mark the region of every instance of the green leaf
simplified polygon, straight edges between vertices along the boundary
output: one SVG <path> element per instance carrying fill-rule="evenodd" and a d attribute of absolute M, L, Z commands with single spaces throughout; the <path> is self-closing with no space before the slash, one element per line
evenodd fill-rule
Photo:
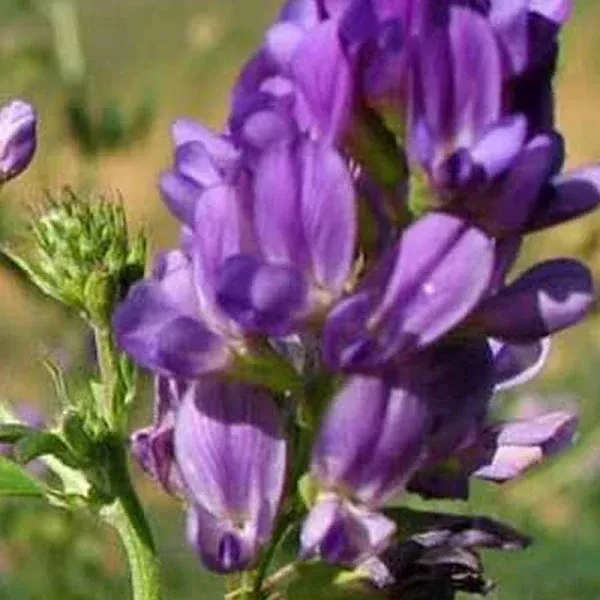
<path fill-rule="evenodd" d="M 24 437 L 17 442 L 14 447 L 14 454 L 17 461 L 21 463 L 26 463 L 41 456 L 48 455 L 54 456 L 66 465 L 75 468 L 79 467 L 79 462 L 65 442 L 57 435 L 46 431 L 34 432 Z"/>
<path fill-rule="evenodd" d="M 0 456 L 0 496 L 25 496 L 40 497 L 44 496 L 44 491 L 41 485 L 35 479 L 31 477 L 27 471 L 20 466 L 6 458 Z"/>
<path fill-rule="evenodd" d="M 5 246 L 0 247 L 0 264 L 9 270 L 24 284 L 30 289 L 39 294 L 50 297 L 57 301 L 62 303 L 63 301 L 55 292 L 45 279 L 44 275 L 37 270 L 34 265 L 30 264 L 24 259 Z"/>
<path fill-rule="evenodd" d="M 284 597 L 289 600 L 376 600 L 384 597 L 380 593 L 365 582 L 358 573 L 323 563 L 324 562 L 316 562 L 300 563 L 295 566 L 292 577 L 286 580 L 281 589 Z"/>
<path fill-rule="evenodd" d="M 17 423 L 2 423 L 0 426 L 0 442 L 5 443 L 14 443 L 19 441 L 23 437 L 37 431 L 31 427 Z"/>

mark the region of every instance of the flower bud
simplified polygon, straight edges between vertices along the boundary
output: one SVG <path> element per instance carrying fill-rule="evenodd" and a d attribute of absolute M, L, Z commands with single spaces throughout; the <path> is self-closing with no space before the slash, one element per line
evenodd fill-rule
<path fill-rule="evenodd" d="M 29 165 L 36 148 L 36 115 L 32 107 L 28 104 L 19 100 L 15 100 L 0 108 L 0 185 L 18 175 Z"/>
<path fill-rule="evenodd" d="M 88 203 L 79 198 L 71 190 L 66 190 L 59 199 L 49 198 L 40 211 L 40 216 L 31 224 L 36 253 L 26 265 L 32 279 L 44 292 L 67 305 L 80 311 L 93 325 L 103 327 L 108 325 L 115 305 L 124 295 L 133 282 L 143 275 L 145 260 L 145 236 L 141 233 L 130 241 L 123 204 L 119 202 L 110 202 L 104 198 Z"/>

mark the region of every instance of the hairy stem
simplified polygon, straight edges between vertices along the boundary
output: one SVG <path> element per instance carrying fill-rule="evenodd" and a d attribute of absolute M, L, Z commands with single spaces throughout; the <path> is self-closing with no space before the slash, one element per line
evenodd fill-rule
<path fill-rule="evenodd" d="M 94 330 L 98 364 L 100 375 L 104 388 L 102 412 L 104 418 L 113 431 L 117 431 L 124 424 L 120 423 L 121 417 L 121 408 L 118 404 L 117 395 L 117 389 L 119 373 L 119 368 L 117 355 L 115 351 L 115 346 L 111 330 L 108 328 L 102 328 L 96 327 Z"/>
<path fill-rule="evenodd" d="M 104 521 L 114 527 L 119 534 L 128 559 L 133 596 L 133 600 L 157 600 L 161 598 L 159 570 L 159 563 L 150 528 L 140 502 L 131 482 L 127 467 L 124 449 L 121 441 L 115 441 L 110 449 L 109 460 L 109 480 L 115 495 L 114 501 L 101 509 L 100 514 Z"/>

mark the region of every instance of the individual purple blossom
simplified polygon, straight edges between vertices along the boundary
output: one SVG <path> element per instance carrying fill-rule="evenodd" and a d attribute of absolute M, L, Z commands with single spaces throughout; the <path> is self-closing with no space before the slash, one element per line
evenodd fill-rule
<path fill-rule="evenodd" d="M 410 483 L 410 490 L 421 494 L 426 497 L 467 499 L 469 491 L 469 478 L 474 477 L 498 483 L 509 481 L 519 477 L 527 470 L 551 456 L 561 452 L 571 445 L 578 425 L 578 418 L 569 412 L 558 411 L 526 419 L 493 424 L 485 424 L 468 432 L 457 450 L 443 460 L 436 460 L 435 456 L 425 461 L 423 469 L 417 472 Z"/>
<path fill-rule="evenodd" d="M 474 309 L 486 291 L 492 274 L 494 259 L 494 242 L 480 230 L 451 215 L 433 212 L 411 226 L 365 278 L 354 293 L 341 301 L 330 313 L 325 325 L 323 341 L 325 359 L 333 368 L 355 371 L 367 371 L 424 348 L 439 339 L 457 325 Z"/>
<path fill-rule="evenodd" d="M 321 19 L 319 2 L 289 2 L 284 8 L 277 22 L 267 31 L 264 44 L 242 71 L 234 89 L 232 111 L 229 122 L 231 130 L 240 140 L 251 148 L 265 148 L 274 140 L 280 140 L 300 132 L 314 139 L 322 139 L 332 143 L 340 142 L 351 123 L 353 104 L 351 62 L 345 53 L 338 31 L 337 21 Z"/>
<path fill-rule="evenodd" d="M 354 260 L 357 220 L 354 189 L 349 171 L 341 156 L 328 143 L 312 141 L 302 136 L 295 140 L 274 144 L 262 154 L 257 164 L 254 176 L 251 203 L 252 221 L 257 250 L 254 254 L 242 254 L 230 258 L 222 269 L 217 291 L 217 299 L 221 308 L 245 330 L 283 336 L 296 329 L 308 316 L 321 314 L 341 296 L 350 277 Z"/>
<path fill-rule="evenodd" d="M 30 105 L 20 100 L 14 100 L 0 107 L 0 185 L 18 175 L 28 166 L 32 159 L 36 148 L 37 140 L 36 132 L 37 120 L 36 113 Z"/>
<path fill-rule="evenodd" d="M 570 413 L 562 412 L 553 412 L 528 419 L 498 424 L 490 427 L 486 430 L 482 437 L 488 437 L 491 441 L 483 444 L 491 446 L 493 442 L 496 451 L 485 461 L 482 456 L 480 466 L 472 473 L 475 477 L 500 483 L 519 477 L 528 469 L 547 458 L 563 451 L 571 445 L 575 435 L 579 421 L 578 417 Z"/>
<path fill-rule="evenodd" d="M 197 122 L 187 119 L 179 119 L 172 125 L 172 135 L 175 146 L 175 160 L 174 168 L 161 174 L 160 188 L 166 204 L 175 216 L 185 224 L 192 226 L 194 222 L 195 206 L 204 190 L 215 186 L 235 183 L 237 179 L 243 176 L 240 151 L 229 136 L 216 134 Z"/>
<path fill-rule="evenodd" d="M 593 280 L 590 272 L 584 265 L 577 261 L 569 259 L 555 259 L 534 266 L 513 282 L 503 287 L 483 301 L 470 317 L 468 325 L 485 331 L 489 336 L 517 344 L 532 343 L 553 333 L 570 326 L 583 318 L 591 308 L 594 298 Z"/>
<path fill-rule="evenodd" d="M 242 343 L 241 336 L 230 322 L 215 309 L 210 287 L 198 285 L 199 277 L 194 268 L 205 259 L 218 261 L 221 257 L 216 252 L 212 257 L 202 253 L 200 248 L 192 244 L 193 257 L 180 250 L 168 252 L 158 258 L 151 276 L 133 286 L 115 314 L 113 322 L 117 340 L 121 348 L 126 351 L 141 365 L 161 375 L 184 378 L 228 368 L 234 358 L 232 346 Z M 217 199 L 214 206 L 224 219 L 232 216 L 223 214 L 228 206 Z M 208 202 L 203 208 L 208 211 Z"/>
<path fill-rule="evenodd" d="M 395 524 L 376 511 L 393 495 L 401 489 L 419 463 L 424 446 L 428 415 L 424 405 L 419 398 L 400 388 L 395 389 L 383 380 L 375 378 L 352 377 L 335 397 L 322 424 L 313 448 L 310 473 L 321 491 L 304 523 L 300 538 L 303 556 L 320 556 L 329 562 L 353 565 L 369 555 L 376 554 L 385 548 L 390 542 L 395 530 Z"/>
<path fill-rule="evenodd" d="M 180 472 L 189 504 L 188 515 L 188 538 L 208 568 L 222 573 L 253 568 L 262 548 L 269 540 L 282 496 L 286 470 L 286 446 L 283 424 L 273 399 L 264 391 L 241 384 L 220 382 L 206 378 L 189 387 L 183 397 L 177 414 L 174 437 L 176 462 Z"/>

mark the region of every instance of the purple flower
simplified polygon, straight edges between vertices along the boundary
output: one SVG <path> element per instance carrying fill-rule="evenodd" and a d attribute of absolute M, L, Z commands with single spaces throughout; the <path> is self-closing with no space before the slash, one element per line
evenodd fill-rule
<path fill-rule="evenodd" d="M 531 343 L 572 325 L 582 319 L 590 309 L 594 298 L 593 282 L 589 270 L 578 261 L 567 259 L 557 259 L 538 264 L 517 279 L 483 301 L 470 318 L 469 325 L 482 329 L 490 336 L 518 344 Z"/>
<path fill-rule="evenodd" d="M 241 175 L 241 153 L 228 136 L 216 134 L 197 122 L 186 119 L 179 119 L 173 124 L 172 134 L 175 145 L 175 164 L 173 169 L 162 174 L 160 180 L 160 188 L 165 202 L 174 215 L 185 224 L 193 225 L 196 205 L 203 191 L 211 187 L 235 183 Z"/>
<path fill-rule="evenodd" d="M 229 256 L 238 254 L 246 242 L 244 230 L 245 223 L 235 192 L 225 185 L 205 190 L 196 212 L 196 219 L 204 225 L 198 233 L 189 233 L 184 242 L 184 249 L 168 252 L 158 258 L 151 276 L 134 285 L 114 316 L 115 335 L 120 346 L 134 358 L 137 363 L 159 374 L 171 377 L 190 378 L 206 373 L 227 369 L 235 358 L 235 352 L 245 346 L 240 328 L 220 310 L 216 301 L 217 278 L 224 263 Z"/>
<path fill-rule="evenodd" d="M 154 403 L 154 421 L 151 426 L 135 431 L 131 438 L 131 449 L 133 454 L 146 473 L 159 482 L 168 493 L 173 494 L 180 493 L 182 489 L 181 478 L 175 461 L 174 446 L 174 428 L 177 409 L 188 386 L 182 382 L 157 376 L 155 380 Z"/>
<path fill-rule="evenodd" d="M 545 459 L 563 451 L 571 445 L 578 425 L 579 420 L 575 415 L 564 412 L 553 412 L 533 418 L 494 425 L 486 429 L 482 435 L 477 463 L 479 464 L 473 475 L 478 478 L 494 481 L 500 483 L 519 477 L 526 470 Z M 476 453 L 476 449 L 467 450 L 465 454 Z M 484 447 L 487 451 L 484 456 Z"/>
<path fill-rule="evenodd" d="M 424 596 L 433 598 L 453 598 L 458 591 L 485 595 L 492 586 L 485 578 L 478 549 L 515 550 L 525 548 L 530 544 L 530 540 L 505 524 L 480 516 L 467 516 L 417 511 L 402 508 L 396 510 L 396 517 L 404 526 L 407 536 L 388 550 L 379 558 L 371 558 L 360 565 L 360 570 L 368 574 L 369 580 L 389 598 L 416 599 Z"/>
<path fill-rule="evenodd" d="M 356 210 L 353 186 L 347 167 L 338 153 L 328 144 L 301 139 L 271 146 L 261 157 L 256 167 L 252 203 L 253 226 L 258 250 L 253 256 L 241 255 L 230 258 L 222 270 L 217 295 L 220 307 L 246 330 L 262 332 L 273 335 L 283 335 L 295 329 L 307 316 L 324 311 L 341 295 L 350 276 L 354 258 L 356 231 Z"/>
<path fill-rule="evenodd" d="M 321 491 L 302 528 L 301 543 L 303 557 L 318 555 L 330 562 L 352 565 L 372 554 L 376 554 L 389 544 L 395 530 L 394 524 L 376 511 L 393 495 L 401 489 L 419 463 L 424 446 L 428 415 L 426 408 L 421 399 L 402 388 L 394 388 L 384 381 L 376 378 L 352 377 L 334 398 L 314 444 L 311 465 L 311 474 Z"/>
<path fill-rule="evenodd" d="M 278 410 L 272 399 L 263 391 L 248 386 L 205 379 L 188 388 L 182 399 L 177 416 L 174 435 L 176 460 L 190 505 L 188 516 L 188 537 L 207 567 L 222 573 L 252 568 L 264 544 L 268 542 L 282 495 L 286 468 L 286 443 Z"/>
<path fill-rule="evenodd" d="M 554 412 L 536 417 L 511 422 L 492 424 L 482 424 L 469 432 L 465 431 L 464 438 L 454 451 L 442 460 L 431 457 L 420 471 L 416 473 L 410 483 L 409 489 L 428 498 L 454 498 L 467 499 L 469 490 L 469 477 L 474 477 L 499 483 L 517 478 L 534 465 L 566 449 L 572 442 L 578 423 L 578 418 L 572 414 L 564 412 Z"/>
<path fill-rule="evenodd" d="M 0 185 L 18 175 L 28 166 L 33 157 L 37 145 L 36 130 L 37 119 L 34 109 L 28 104 L 19 100 L 15 100 L 0 108 Z"/>
<path fill-rule="evenodd" d="M 396 245 L 392 247 L 354 293 L 340 302 L 329 315 L 325 326 L 323 343 L 325 359 L 335 369 L 367 371 L 426 347 L 440 338 L 463 320 L 478 303 L 487 289 L 492 273 L 494 257 L 494 243 L 484 233 L 458 218 L 447 214 L 433 213 L 421 219 L 407 229 Z"/>

